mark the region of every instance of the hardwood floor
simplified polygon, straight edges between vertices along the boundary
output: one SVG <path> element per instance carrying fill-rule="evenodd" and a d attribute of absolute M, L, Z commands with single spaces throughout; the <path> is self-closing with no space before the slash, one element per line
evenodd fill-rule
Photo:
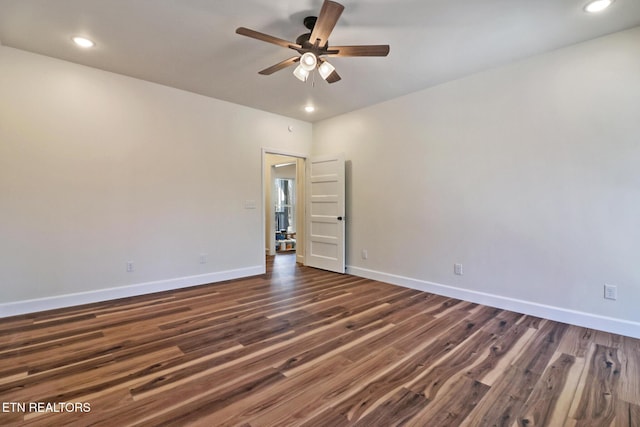
<path fill-rule="evenodd" d="M 0 320 L 0 425 L 85 425 L 322 426 L 494 426 L 640 426 L 640 340 L 554 322 L 360 278 L 295 266 L 295 255 L 281 255 L 268 260 L 268 273 L 262 276 Z"/>

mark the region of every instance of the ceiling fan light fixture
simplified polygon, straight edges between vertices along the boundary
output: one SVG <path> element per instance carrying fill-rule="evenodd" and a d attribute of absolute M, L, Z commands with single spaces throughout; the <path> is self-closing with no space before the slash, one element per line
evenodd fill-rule
<path fill-rule="evenodd" d="M 335 71 L 335 67 L 333 65 L 326 61 L 324 61 L 318 68 L 319 73 L 324 80 L 325 80 Z"/>
<path fill-rule="evenodd" d="M 296 78 L 305 83 L 309 75 L 309 71 L 308 71 L 300 64 L 294 69 L 293 73 Z"/>
<path fill-rule="evenodd" d="M 613 2 L 613 0 L 594 0 L 587 4 L 584 8 L 585 11 L 589 13 L 596 13 L 601 12 L 608 8 Z"/>
<path fill-rule="evenodd" d="M 299 55 L 287 59 L 260 71 L 260 75 L 270 75 L 278 71 L 298 63 L 293 73 L 299 80 L 305 82 L 317 67 L 326 82 L 332 84 L 341 80 L 340 76 L 331 64 L 325 64 L 324 56 L 355 57 L 365 56 L 370 57 L 383 57 L 389 54 L 389 45 L 370 45 L 336 46 L 329 47 L 329 38 L 345 7 L 341 4 L 334 0 L 323 0 L 320 12 L 317 17 L 307 17 L 304 21 L 305 27 L 312 32 L 297 36 L 295 43 L 281 38 L 243 27 L 237 27 L 235 33 L 261 41 L 266 42 L 296 51 Z M 591 0 L 581 0 L 586 2 Z"/>
<path fill-rule="evenodd" d="M 301 56 L 300 61 L 300 66 L 308 72 L 312 71 L 316 68 L 317 64 L 317 57 L 311 52 L 306 52 Z"/>

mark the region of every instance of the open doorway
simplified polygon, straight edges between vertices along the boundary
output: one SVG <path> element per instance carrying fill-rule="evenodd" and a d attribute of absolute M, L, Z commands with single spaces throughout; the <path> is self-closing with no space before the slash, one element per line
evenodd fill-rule
<path fill-rule="evenodd" d="M 264 182 L 265 218 L 264 222 L 265 236 L 265 251 L 268 256 L 288 255 L 292 257 L 295 253 L 296 262 L 304 264 L 304 227 L 305 223 L 304 214 L 304 184 L 305 162 L 304 158 L 282 154 L 264 152 Z"/>
<path fill-rule="evenodd" d="M 274 205 L 275 237 L 275 248 L 276 254 L 295 251 L 297 240 L 296 213 L 297 209 L 296 200 L 296 161 L 274 164 L 272 171 L 273 182 L 272 199 L 272 204 Z"/>

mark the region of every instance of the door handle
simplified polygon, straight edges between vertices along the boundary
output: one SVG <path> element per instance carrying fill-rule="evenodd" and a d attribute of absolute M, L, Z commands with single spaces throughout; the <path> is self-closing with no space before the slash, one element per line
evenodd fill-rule
<path fill-rule="evenodd" d="M 342 221 L 343 219 L 343 217 L 342 216 L 338 216 L 337 219 L 338 221 Z"/>

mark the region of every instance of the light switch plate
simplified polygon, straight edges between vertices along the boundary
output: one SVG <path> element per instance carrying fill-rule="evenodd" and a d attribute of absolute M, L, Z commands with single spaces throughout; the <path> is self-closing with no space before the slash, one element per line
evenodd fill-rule
<path fill-rule="evenodd" d="M 617 298 L 617 287 L 614 285 L 605 284 L 604 287 L 604 297 L 605 299 L 616 300 Z"/>
<path fill-rule="evenodd" d="M 462 264 L 460 264 L 456 263 L 455 265 L 454 263 L 454 273 L 457 275 L 463 275 L 463 269 Z"/>

